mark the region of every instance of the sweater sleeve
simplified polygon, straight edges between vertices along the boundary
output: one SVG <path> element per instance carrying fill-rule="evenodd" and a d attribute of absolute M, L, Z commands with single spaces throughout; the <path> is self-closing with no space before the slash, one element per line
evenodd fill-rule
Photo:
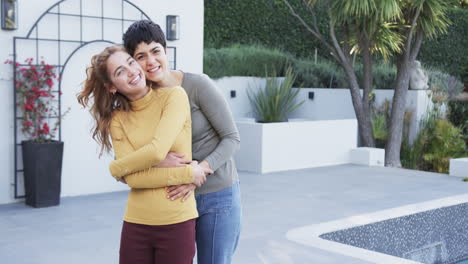
<path fill-rule="evenodd" d="M 199 84 L 197 84 L 197 101 L 201 110 L 221 139 L 217 146 L 205 159 L 214 171 L 228 161 L 239 148 L 240 144 L 240 138 L 238 130 L 234 121 L 232 113 L 226 100 L 210 78 L 206 75 L 201 75 Z"/>
<path fill-rule="evenodd" d="M 171 89 L 167 98 L 164 104 L 160 120 L 150 143 L 127 155 L 119 159 L 112 161 L 109 167 L 112 176 L 117 177 L 121 177 L 140 170 L 150 168 L 165 159 L 170 149 L 183 128 L 187 120 L 190 116 L 190 107 L 187 95 L 182 87 L 176 87 Z"/>
<path fill-rule="evenodd" d="M 168 168 L 150 168 L 131 173 L 124 177 L 128 185 L 133 188 L 157 188 L 193 182 L 193 172 L 191 166 L 184 166 L 186 167 Z M 126 136 L 124 131 L 119 121 L 115 117 L 111 123 L 111 127 L 110 131 L 115 157 L 117 159 L 123 158 L 135 151 L 133 147 Z M 119 176 L 114 178 L 119 179 Z"/>

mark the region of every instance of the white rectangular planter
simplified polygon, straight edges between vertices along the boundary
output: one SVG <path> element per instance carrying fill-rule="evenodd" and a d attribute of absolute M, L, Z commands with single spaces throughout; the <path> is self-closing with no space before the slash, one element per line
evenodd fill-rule
<path fill-rule="evenodd" d="M 237 121 L 241 139 L 241 146 L 235 157 L 237 168 L 240 170 L 262 173 L 306 168 L 342 164 L 350 163 L 349 156 L 350 150 L 357 147 L 357 122 L 354 118 L 345 120 L 305 121 L 294 121 L 278 123 L 256 123 L 252 120 L 241 120 Z"/>
<path fill-rule="evenodd" d="M 457 159 L 450 159 L 449 170 L 449 175 L 451 176 L 464 177 L 468 177 L 468 158 L 461 158 Z"/>
<path fill-rule="evenodd" d="M 370 166 L 384 166 L 385 156 L 385 151 L 384 149 L 376 148 L 365 147 L 362 147 L 351 150 L 350 155 L 350 159 L 351 163 L 356 164 Z"/>

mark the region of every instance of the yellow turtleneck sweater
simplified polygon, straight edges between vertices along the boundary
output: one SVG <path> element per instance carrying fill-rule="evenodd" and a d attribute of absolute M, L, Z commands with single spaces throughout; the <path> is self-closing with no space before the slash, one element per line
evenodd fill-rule
<path fill-rule="evenodd" d="M 193 195 L 183 203 L 179 200 L 172 201 L 166 198 L 167 193 L 165 187 L 175 185 L 193 182 L 193 172 L 190 166 L 175 168 L 151 168 L 166 158 L 167 153 L 171 151 L 185 154 L 185 159 L 191 160 L 191 126 L 190 107 L 187 95 L 182 87 L 151 89 L 144 97 L 131 103 L 133 110 L 129 112 L 117 111 L 113 115 L 110 132 L 116 160 L 112 161 L 110 165 L 111 174 L 118 179 L 124 175 L 127 183 L 132 189 L 129 194 L 124 220 L 128 222 L 149 225 L 165 225 L 183 222 L 198 217 L 195 200 Z"/>

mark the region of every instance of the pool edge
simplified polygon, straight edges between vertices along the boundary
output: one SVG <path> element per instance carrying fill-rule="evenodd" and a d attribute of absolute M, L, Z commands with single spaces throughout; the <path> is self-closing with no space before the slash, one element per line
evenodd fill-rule
<path fill-rule="evenodd" d="M 286 238 L 291 241 L 308 246 L 325 250 L 374 263 L 387 263 L 412 264 L 421 263 L 418 262 L 365 249 L 320 238 L 319 236 L 323 234 L 336 231 L 373 223 L 410 215 L 435 209 L 451 206 L 468 202 L 468 194 L 463 194 L 413 204 L 392 208 L 370 213 L 352 216 L 340 219 L 322 223 L 298 227 L 290 230 L 286 234 Z"/>

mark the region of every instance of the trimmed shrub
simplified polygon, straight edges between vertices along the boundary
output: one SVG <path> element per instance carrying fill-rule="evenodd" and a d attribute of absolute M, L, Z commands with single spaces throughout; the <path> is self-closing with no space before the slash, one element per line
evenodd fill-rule
<path fill-rule="evenodd" d="M 373 85 L 374 89 L 394 89 L 394 84 L 396 77 L 396 68 L 393 64 L 374 62 L 373 67 Z M 363 75 L 363 66 L 359 64 L 356 67 L 356 72 L 358 80 L 362 83 Z"/>
<path fill-rule="evenodd" d="M 346 80 L 341 69 L 334 64 L 325 60 L 321 59 L 316 64 L 311 60 L 302 59 L 298 60 L 293 55 L 274 48 L 268 48 L 258 45 L 251 46 L 243 45 L 234 45 L 229 47 L 220 49 L 206 48 L 204 52 L 204 72 L 213 78 L 218 78 L 226 76 L 247 76 L 264 77 L 269 72 L 276 72 L 278 76 L 284 76 L 287 67 L 290 66 L 296 74 L 295 87 L 303 86 L 301 87 L 325 88 L 329 87 L 331 82 L 331 88 L 343 87 L 347 87 Z"/>
<path fill-rule="evenodd" d="M 294 65 L 295 71 L 297 74 L 296 86 L 302 85 L 303 87 L 314 88 L 345 88 L 348 86 L 343 71 L 338 67 L 334 64 L 327 61 L 322 60 L 316 64 L 311 60 L 304 60 L 296 60 Z"/>
<path fill-rule="evenodd" d="M 280 76 L 284 75 L 286 67 L 294 62 L 293 56 L 277 49 L 267 48 L 260 46 L 232 45 L 234 46 L 218 49 L 210 48 L 204 49 L 204 72 L 213 78 L 219 78 L 225 76 L 265 76 L 267 72 L 276 71 Z"/>
<path fill-rule="evenodd" d="M 424 71 L 428 74 L 429 80 L 429 86 L 432 91 L 436 94 L 442 97 L 442 101 L 447 101 L 448 99 L 452 99 L 459 95 L 463 90 L 463 85 L 457 78 L 433 68 L 429 68 Z"/>
<path fill-rule="evenodd" d="M 311 88 L 344 88 L 348 87 L 346 77 L 341 67 L 328 60 L 319 57 L 316 64 L 312 59 L 299 59 L 291 54 L 275 48 L 269 48 L 259 45 L 248 46 L 235 44 L 229 47 L 217 49 L 213 48 L 206 48 L 204 52 L 204 72 L 213 78 L 218 78 L 226 76 L 247 76 L 264 77 L 267 72 L 275 72 L 280 76 L 284 76 L 286 67 L 291 66 L 297 76 L 294 86 L 297 87 L 301 86 Z M 431 88 L 449 98 L 459 93 L 462 88 L 462 84 L 455 78 L 447 74 L 433 69 L 427 71 Z M 396 70 L 395 66 L 385 63 L 375 63 L 373 66 L 373 87 L 377 89 L 393 89 L 396 76 Z M 362 80 L 362 65 L 356 64 L 356 72 L 358 80 Z"/>

